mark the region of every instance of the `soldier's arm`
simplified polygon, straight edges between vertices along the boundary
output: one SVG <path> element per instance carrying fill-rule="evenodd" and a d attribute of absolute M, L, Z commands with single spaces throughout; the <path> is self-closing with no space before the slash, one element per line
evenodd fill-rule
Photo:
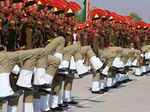
<path fill-rule="evenodd" d="M 17 52 L 8 53 L 8 56 L 12 58 L 12 59 L 17 61 L 18 62 L 22 62 L 27 59 L 34 57 L 37 58 L 41 56 L 44 56 L 45 54 L 45 49 L 43 48 L 36 48 L 38 49 L 27 50 L 15 51 Z"/>
<path fill-rule="evenodd" d="M 60 37 L 56 38 L 50 43 L 45 47 L 46 52 L 49 54 L 53 51 L 55 51 L 56 50 L 58 46 L 64 46 L 65 42 L 65 39 L 63 37 Z"/>

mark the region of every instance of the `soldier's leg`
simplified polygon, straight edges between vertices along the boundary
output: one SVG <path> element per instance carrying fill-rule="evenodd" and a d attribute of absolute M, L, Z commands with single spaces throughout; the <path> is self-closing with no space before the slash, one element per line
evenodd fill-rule
<path fill-rule="evenodd" d="M 34 112 L 41 112 L 41 109 L 40 106 L 41 108 L 40 103 L 40 93 L 39 92 L 35 92 L 34 94 L 33 103 Z"/>
<path fill-rule="evenodd" d="M 76 64 L 73 56 L 71 56 L 70 61 L 69 71 L 70 71 L 68 76 L 65 76 L 64 81 L 64 89 L 63 87 L 64 91 L 64 103 L 67 104 L 76 104 L 78 103 L 73 100 L 72 99 L 71 93 L 72 89 L 73 79 L 74 76 L 73 76 L 76 72 Z M 73 75 L 72 76 L 72 77 L 69 76 Z"/>
<path fill-rule="evenodd" d="M 129 57 L 128 57 L 124 55 L 122 60 L 124 64 L 124 68 L 123 73 L 124 71 L 124 77 L 123 75 L 124 79 L 123 77 L 125 83 L 129 81 L 129 75 L 128 77 L 129 72 L 130 71 L 126 69 L 126 65 L 128 64 Z"/>
<path fill-rule="evenodd" d="M 44 93 L 42 93 L 40 97 L 40 109 L 42 112 L 45 111 L 49 111 L 50 109 L 49 100 L 50 94 Z"/>
<path fill-rule="evenodd" d="M 112 61 L 114 59 L 111 59 L 107 60 L 108 62 L 106 66 L 103 70 L 101 74 L 101 79 L 100 83 L 103 83 L 99 85 L 103 87 L 100 88 L 104 88 L 103 85 L 105 85 L 106 86 L 104 90 L 105 91 L 106 90 L 107 92 L 107 88 L 108 88 L 112 87 L 113 83 L 113 78 L 111 73 L 111 69 Z M 108 76 L 109 77 L 104 77 L 104 76 Z"/>
<path fill-rule="evenodd" d="M 122 69 L 124 69 L 125 63 L 124 65 L 125 61 L 126 63 L 125 56 L 121 55 L 120 58 L 120 64 Z M 122 81 L 123 83 L 126 79 L 125 75 L 126 77 L 126 71 L 122 70 L 120 73 L 122 77 L 122 79 L 121 77 Z"/>
<path fill-rule="evenodd" d="M 103 64 L 103 68 L 101 73 L 100 74 L 100 92 L 103 93 L 108 91 L 107 85 L 108 77 L 106 76 L 109 76 L 109 71 L 110 67 L 108 63 L 106 64 L 108 65 Z"/>
<path fill-rule="evenodd" d="M 76 66 L 77 74 L 80 76 L 78 77 L 83 77 L 84 75 L 88 73 L 89 70 L 87 69 L 89 68 L 84 65 L 83 57 L 80 52 L 76 52 L 74 56 L 76 62 Z"/>
<path fill-rule="evenodd" d="M 62 87 L 59 92 L 58 99 L 58 103 L 59 107 L 65 108 L 69 105 L 67 104 L 65 104 L 64 101 L 63 97 L 64 95 L 63 89 Z M 63 83 L 62 86 L 63 87 Z M 64 81 L 63 80 L 63 82 L 64 82 Z"/>
<path fill-rule="evenodd" d="M 76 44 L 69 46 L 68 46 L 63 49 L 63 55 L 64 53 L 63 58 L 63 59 L 59 67 L 59 72 L 63 74 L 68 74 L 69 73 L 68 68 L 69 70 L 69 64 L 71 57 L 71 56 L 75 56 L 73 55 L 78 51 L 80 47 L 79 43 L 76 43 Z"/>
<path fill-rule="evenodd" d="M 104 93 L 100 91 L 100 73 L 94 73 L 92 79 L 92 85 L 91 92 L 95 94 L 100 94 Z M 85 62 L 85 66 L 89 67 L 89 61 L 86 57 Z"/>
<path fill-rule="evenodd" d="M 43 77 L 45 84 L 47 84 L 51 87 L 45 87 L 47 88 L 43 87 L 45 88 L 39 88 L 43 91 L 44 89 L 44 91 L 49 93 L 51 90 L 51 88 L 52 82 L 54 78 L 57 71 L 58 67 L 60 63 L 60 59 L 54 56 L 49 55 L 48 57 L 47 64 L 46 72 Z"/>
<path fill-rule="evenodd" d="M 76 102 L 72 100 L 70 100 L 71 98 L 71 94 L 73 79 L 74 78 L 70 76 L 72 75 L 73 76 L 75 72 L 76 74 L 76 64 L 73 56 L 71 56 L 70 62 L 69 66 L 70 64 L 69 68 L 69 72 L 68 76 L 65 76 L 64 79 L 64 89 L 63 87 L 64 92 L 63 94 L 62 88 L 59 93 L 59 105 L 62 107 L 66 107 L 68 106 L 67 102 L 68 103 L 72 104 L 70 103 L 74 104 L 73 103 L 75 104 Z M 63 97 L 64 95 L 64 99 Z M 64 102 L 66 103 L 63 103 Z"/>
<path fill-rule="evenodd" d="M 73 79 L 68 77 L 65 77 L 64 84 L 64 103 L 69 104 L 77 104 L 77 102 L 72 99 L 72 94 L 71 96 L 73 82 Z"/>
<path fill-rule="evenodd" d="M 99 94 L 103 92 L 100 92 L 100 74 L 99 73 L 95 73 L 93 76 L 92 81 L 92 93 L 94 93 Z"/>
<path fill-rule="evenodd" d="M 132 64 L 133 67 L 135 67 L 135 74 L 134 72 L 135 76 L 141 76 L 142 75 L 141 64 L 139 64 L 139 59 L 137 58 L 135 59 L 133 59 Z"/>
<path fill-rule="evenodd" d="M 69 69 L 71 74 L 75 75 L 73 74 L 77 73 L 76 67 L 76 63 L 74 57 L 75 56 L 71 56 Z"/>
<path fill-rule="evenodd" d="M 25 91 L 25 93 L 23 94 L 25 94 L 24 98 L 23 111 L 24 112 L 34 112 L 33 107 L 33 92 L 31 91 Z"/>
<path fill-rule="evenodd" d="M 112 75 L 112 78 L 117 77 L 115 78 L 117 81 L 119 85 L 122 81 L 122 74 L 118 71 L 120 67 L 121 69 L 123 66 L 123 64 L 121 60 L 120 61 L 120 57 L 115 57 L 112 61 L 111 71 Z M 120 55 L 120 54 L 119 53 L 119 55 Z"/>
<path fill-rule="evenodd" d="M 17 112 L 17 107 L 18 99 L 14 99 L 16 100 L 10 100 L 8 103 L 8 108 L 7 112 Z"/>
<path fill-rule="evenodd" d="M 49 77 L 48 81 L 46 82 L 49 82 L 51 85 L 54 78 L 57 71 L 58 67 L 60 63 L 60 62 L 59 58 L 58 58 L 54 56 L 49 55 L 48 58 L 48 65 L 46 71 L 46 75 L 50 76 Z"/>
<path fill-rule="evenodd" d="M 46 69 L 48 57 L 48 55 L 46 55 L 37 60 L 35 72 L 34 70 L 34 81 L 33 82 L 34 86 L 38 87 L 39 86 L 40 87 L 41 85 L 41 87 L 45 85 L 46 81 L 45 83 L 45 77 L 44 77 L 46 73 Z"/>
<path fill-rule="evenodd" d="M 107 81 L 106 77 L 105 77 L 102 75 L 100 75 L 100 89 L 101 93 L 106 92 L 107 92 L 107 88 L 106 90 L 107 84 L 106 86 L 107 82 L 105 81 Z"/>
<path fill-rule="evenodd" d="M 62 85 L 63 77 L 62 76 L 57 74 L 57 76 L 56 74 L 52 84 L 52 89 L 50 99 L 50 107 L 52 110 L 56 110 L 61 111 L 64 109 L 60 107 L 59 106 L 59 101 L 58 103 L 59 99 L 59 93 L 61 89 Z"/>
<path fill-rule="evenodd" d="M 58 106 L 61 108 L 67 109 L 65 108 L 68 107 L 68 106 L 69 105 L 64 103 L 63 95 L 64 95 L 63 91 L 64 91 L 62 87 L 64 86 L 64 77 L 61 79 L 63 79 L 61 83 L 59 84 L 61 84 L 60 87 L 58 95 Z"/>
<path fill-rule="evenodd" d="M 83 46 L 85 47 L 81 47 L 80 53 L 85 56 L 87 56 L 87 57 L 89 60 L 91 64 L 94 68 L 96 71 L 101 69 L 103 65 L 102 60 L 101 62 L 100 58 L 96 57 L 96 56 L 91 47 L 89 46 Z"/>

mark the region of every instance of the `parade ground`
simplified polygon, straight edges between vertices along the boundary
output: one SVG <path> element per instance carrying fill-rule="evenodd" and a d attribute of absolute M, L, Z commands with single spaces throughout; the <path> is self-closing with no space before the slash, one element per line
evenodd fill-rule
<path fill-rule="evenodd" d="M 150 112 L 150 105 L 149 107 L 150 101 L 150 75 L 145 75 L 147 76 L 140 77 L 130 76 L 131 80 L 132 79 L 134 80 L 130 82 L 129 83 L 121 85 L 122 86 L 116 89 L 113 89 L 106 93 L 102 95 L 97 95 L 93 94 L 90 92 L 91 82 L 91 76 L 88 76 L 82 79 L 75 80 L 73 90 L 73 98 L 79 102 L 79 105 L 77 106 L 73 106 L 67 111 L 70 112 Z"/>

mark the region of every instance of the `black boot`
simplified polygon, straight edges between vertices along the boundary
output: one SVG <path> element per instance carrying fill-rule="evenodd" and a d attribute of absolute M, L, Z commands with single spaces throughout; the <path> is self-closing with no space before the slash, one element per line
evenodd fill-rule
<path fill-rule="evenodd" d="M 65 108 L 68 107 L 68 104 L 62 103 L 64 104 L 59 104 L 59 107 Z"/>
<path fill-rule="evenodd" d="M 116 84 L 111 87 L 113 88 L 118 88 L 121 84 L 121 82 L 117 82 Z"/>
<path fill-rule="evenodd" d="M 61 107 L 57 107 L 55 108 L 51 108 L 51 111 L 54 112 L 58 112 L 63 111 L 65 110 Z"/>
<path fill-rule="evenodd" d="M 93 94 L 104 94 L 104 91 L 100 90 L 101 91 L 92 91 Z"/>
<path fill-rule="evenodd" d="M 64 104 L 73 105 L 77 105 L 79 103 L 73 100 L 69 102 L 64 102 Z"/>
<path fill-rule="evenodd" d="M 103 89 L 104 92 L 108 92 L 109 90 L 109 88 L 107 87 Z"/>

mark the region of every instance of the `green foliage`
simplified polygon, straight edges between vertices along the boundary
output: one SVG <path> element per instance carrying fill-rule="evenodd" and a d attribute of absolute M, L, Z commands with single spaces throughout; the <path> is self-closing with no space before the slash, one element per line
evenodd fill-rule
<path fill-rule="evenodd" d="M 136 13 L 133 12 L 128 15 L 133 18 L 134 22 L 141 21 L 143 19 Z"/>
<path fill-rule="evenodd" d="M 83 15 L 81 10 L 80 12 L 76 13 L 76 16 L 75 16 L 77 20 L 78 20 L 80 24 L 83 22 Z"/>

